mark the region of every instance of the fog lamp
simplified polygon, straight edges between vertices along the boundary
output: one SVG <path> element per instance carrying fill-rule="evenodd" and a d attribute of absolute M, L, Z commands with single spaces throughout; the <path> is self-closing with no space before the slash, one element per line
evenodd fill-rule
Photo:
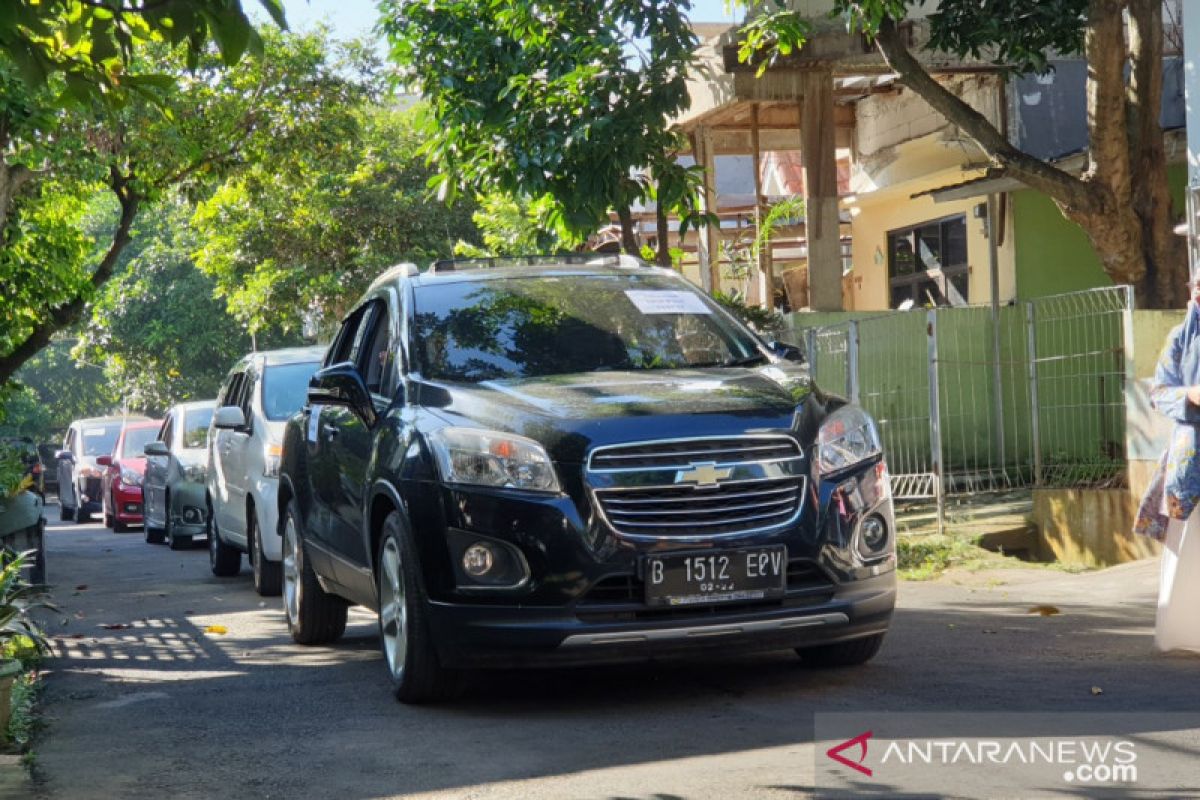
<path fill-rule="evenodd" d="M 873 552 L 880 552 L 887 543 L 888 533 L 886 524 L 880 517 L 873 515 L 868 517 L 862 522 L 861 532 L 862 542 L 866 548 Z"/>
<path fill-rule="evenodd" d="M 462 561 L 464 572 L 471 577 L 478 578 L 483 576 L 490 572 L 495 563 L 495 555 L 490 545 L 480 542 L 469 546 L 464 553 Z"/>

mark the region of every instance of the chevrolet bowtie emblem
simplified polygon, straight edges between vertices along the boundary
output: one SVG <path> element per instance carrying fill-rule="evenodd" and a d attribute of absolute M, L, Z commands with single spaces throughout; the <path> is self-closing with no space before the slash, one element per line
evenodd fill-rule
<path fill-rule="evenodd" d="M 733 472 L 732 468 L 717 468 L 714 463 L 705 463 L 701 464 L 694 464 L 690 469 L 677 471 L 675 477 L 675 483 L 692 483 L 699 487 L 708 487 L 717 486 L 721 480 L 729 477 Z"/>

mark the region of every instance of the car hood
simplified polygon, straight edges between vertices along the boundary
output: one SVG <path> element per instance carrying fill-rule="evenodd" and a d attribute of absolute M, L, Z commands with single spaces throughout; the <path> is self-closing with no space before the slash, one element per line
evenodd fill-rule
<path fill-rule="evenodd" d="M 792 428 L 797 409 L 814 391 L 806 369 L 792 365 L 767 367 L 587 373 L 464 384 L 426 383 L 419 386 L 420 403 L 450 423 L 519 433 L 543 443 L 557 461 L 581 461 L 590 447 L 632 441 L 759 432 Z"/>
<path fill-rule="evenodd" d="M 146 466 L 146 460 L 143 456 L 139 458 L 123 458 L 119 460 L 121 469 L 127 469 L 144 475 Z"/>

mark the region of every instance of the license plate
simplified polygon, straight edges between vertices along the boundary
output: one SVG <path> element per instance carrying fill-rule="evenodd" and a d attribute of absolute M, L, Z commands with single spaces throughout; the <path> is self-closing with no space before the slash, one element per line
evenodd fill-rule
<path fill-rule="evenodd" d="M 646 556 L 644 563 L 645 604 L 656 607 L 751 601 L 778 598 L 784 595 L 787 563 L 786 549 L 783 545 L 749 549 L 711 551 L 676 555 Z"/>

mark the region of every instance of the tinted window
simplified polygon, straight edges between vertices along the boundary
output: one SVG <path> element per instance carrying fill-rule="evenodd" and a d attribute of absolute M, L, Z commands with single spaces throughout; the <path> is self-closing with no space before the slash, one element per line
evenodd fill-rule
<path fill-rule="evenodd" d="M 266 367 L 263 379 L 263 411 L 268 420 L 284 420 L 299 410 L 305 401 L 309 380 L 319 365 L 317 362 L 309 362 Z"/>
<path fill-rule="evenodd" d="M 665 275 L 603 275 L 545 276 L 425 285 L 415 290 L 416 351 L 425 377 L 466 382 L 604 370 L 672 369 L 718 365 L 759 354 L 751 335 L 724 316 L 709 300 L 682 282 Z"/>
<path fill-rule="evenodd" d="M 187 411 L 183 419 L 183 448 L 203 448 L 207 446 L 208 431 L 214 409 L 208 408 Z"/>
<path fill-rule="evenodd" d="M 108 425 L 90 425 L 82 427 L 82 442 L 81 451 L 83 455 L 89 456 L 110 455 L 113 451 L 121 429 L 121 423 L 113 423 Z"/>
<path fill-rule="evenodd" d="M 134 458 L 143 457 L 145 445 L 157 439 L 158 432 L 156 428 L 142 428 L 130 429 L 126 431 L 120 458 Z"/>

